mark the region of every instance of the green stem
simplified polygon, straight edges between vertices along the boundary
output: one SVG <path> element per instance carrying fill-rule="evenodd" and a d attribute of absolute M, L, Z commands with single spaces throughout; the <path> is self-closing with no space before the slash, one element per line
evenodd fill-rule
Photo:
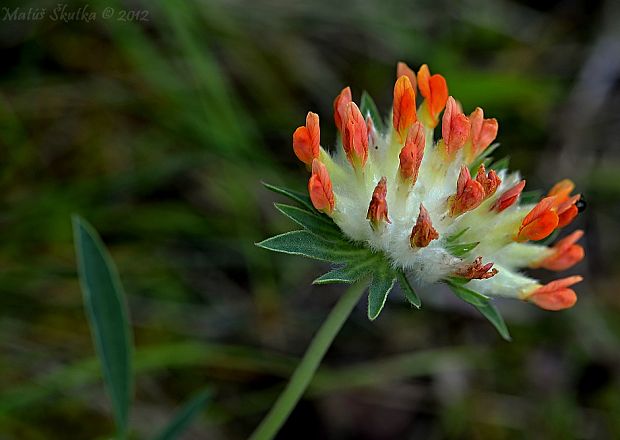
<path fill-rule="evenodd" d="M 269 440 L 274 438 L 306 390 L 330 345 L 348 317 L 364 291 L 366 287 L 364 283 L 357 283 L 349 288 L 336 304 L 323 324 L 319 329 L 287 385 L 267 415 L 251 436 L 249 440 Z"/>

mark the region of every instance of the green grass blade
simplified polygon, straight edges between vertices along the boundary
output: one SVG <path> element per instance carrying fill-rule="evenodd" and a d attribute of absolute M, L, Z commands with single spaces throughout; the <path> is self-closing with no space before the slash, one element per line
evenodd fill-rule
<path fill-rule="evenodd" d="M 508 329 L 500 313 L 491 302 L 487 302 L 485 305 L 475 306 L 480 312 L 496 329 L 503 339 L 507 341 L 511 341 L 511 337 L 509 333 Z"/>
<path fill-rule="evenodd" d="M 201 392 L 180 409 L 180 410 L 170 423 L 166 427 L 156 438 L 156 440 L 172 440 L 176 439 L 189 427 L 196 417 L 208 404 L 211 400 L 212 396 L 212 392 L 208 389 Z"/>
<path fill-rule="evenodd" d="M 126 302 L 116 267 L 94 228 L 79 216 L 73 216 L 73 227 L 80 282 L 84 297 L 85 307 L 96 349 L 101 365 L 108 392 L 110 396 L 117 426 L 119 437 L 124 438 L 127 431 L 129 408 L 133 389 L 131 360 L 132 350 L 131 342 L 132 338 Z"/>

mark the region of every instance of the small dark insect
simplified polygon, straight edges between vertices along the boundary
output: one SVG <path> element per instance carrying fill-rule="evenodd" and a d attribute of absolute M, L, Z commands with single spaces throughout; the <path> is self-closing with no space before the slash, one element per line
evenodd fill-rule
<path fill-rule="evenodd" d="M 587 207 L 587 203 L 585 199 L 584 199 L 582 195 L 578 201 L 576 201 L 575 205 L 578 210 L 579 213 L 583 212 L 586 208 Z"/>

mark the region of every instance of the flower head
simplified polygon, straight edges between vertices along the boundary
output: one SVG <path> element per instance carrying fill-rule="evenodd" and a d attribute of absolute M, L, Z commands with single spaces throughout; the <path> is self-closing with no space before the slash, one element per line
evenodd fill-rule
<path fill-rule="evenodd" d="M 281 189 L 276 190 L 311 208 L 278 208 L 306 229 L 265 240 L 261 245 L 266 248 L 330 261 L 341 266 L 314 281 L 320 283 L 333 281 L 353 282 L 367 275 L 372 279 L 369 291 L 369 318 L 376 318 L 396 280 L 402 285 L 407 298 L 417 308 L 420 303 L 408 281 L 409 275 L 418 285 L 444 281 L 462 298 L 481 310 L 506 337 L 507 332 L 497 312 L 490 313 L 489 297 L 498 296 L 522 299 L 549 310 L 557 310 L 574 305 L 577 296 L 570 286 L 582 280 L 578 275 L 543 284 L 521 272 L 527 268 L 543 268 L 556 271 L 568 269 L 584 258 L 584 250 L 577 242 L 584 232 L 576 231 L 550 247 L 539 242 L 558 228 L 567 226 L 578 215 L 580 195 L 571 195 L 575 186 L 569 179 L 559 182 L 537 203 L 524 202 L 522 194 L 526 183 L 518 173 L 492 167 L 487 148 L 499 133 L 496 119 L 485 119 L 483 109 L 477 108 L 467 117 L 456 100 L 448 94 L 445 79 L 440 75 L 431 75 L 427 66 L 422 66 L 416 76 L 406 64 L 399 62 L 394 90 L 391 126 L 386 126 L 369 97 L 365 95 L 359 108 L 354 102 L 349 88 L 344 88 L 334 101 L 334 119 L 343 143 L 331 155 L 319 146 L 318 116 L 309 112 L 305 126 L 298 128 L 294 135 L 294 151 L 301 160 L 313 164 L 309 185 L 310 204 L 297 193 Z M 434 143 L 434 130 L 441 117 L 441 139 Z M 425 101 L 416 109 L 416 85 Z"/>

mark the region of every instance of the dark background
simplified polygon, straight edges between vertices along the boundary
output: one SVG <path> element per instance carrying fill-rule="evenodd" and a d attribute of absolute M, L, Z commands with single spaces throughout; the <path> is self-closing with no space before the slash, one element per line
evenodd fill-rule
<path fill-rule="evenodd" d="M 370 324 L 361 303 L 333 344 L 316 379 L 281 434 L 282 439 L 438 439 L 449 438 L 486 439 L 620 438 L 620 266 L 619 201 L 620 189 L 620 3 L 616 1 L 362 1 L 215 0 L 180 2 L 90 2 L 95 21 L 49 19 L 58 1 L 0 4 L 0 439 L 106 439 L 115 429 L 97 366 L 76 276 L 69 215 L 79 212 L 97 227 L 117 262 L 128 295 L 135 335 L 136 398 L 131 420 L 135 438 L 151 437 L 186 399 L 207 384 L 216 391 L 215 402 L 187 434 L 186 438 L 245 439 L 272 403 L 343 286 L 314 287 L 310 283 L 325 267 L 302 259 L 269 254 L 252 243 L 294 227 L 272 208 L 277 197 L 260 186 L 261 180 L 304 190 L 307 175 L 292 153 L 291 135 L 310 109 L 321 114 L 323 145 L 336 138 L 330 103 L 343 86 L 351 85 L 355 100 L 367 89 L 384 112 L 389 112 L 396 62 L 403 59 L 416 69 L 424 62 L 447 78 L 449 88 L 469 112 L 477 105 L 500 120 L 498 156 L 511 155 L 511 168 L 522 169 L 530 188 L 548 188 L 560 178 L 571 177 L 589 205 L 574 224 L 585 230 L 586 259 L 568 273 L 584 274 L 575 308 L 554 314 L 517 301 L 499 302 L 514 339 L 505 343 L 485 320 L 439 285 L 422 291 L 423 310 L 414 311 L 396 293 L 378 320 Z M 45 20 L 7 21 L 3 8 L 48 8 Z M 119 10 L 147 10 L 147 21 L 119 22 Z M 100 17 L 106 5 L 116 10 L 111 20 Z M 68 1 L 66 11 L 76 11 L 86 3 Z M 558 274 L 537 273 L 545 282 Z"/>

